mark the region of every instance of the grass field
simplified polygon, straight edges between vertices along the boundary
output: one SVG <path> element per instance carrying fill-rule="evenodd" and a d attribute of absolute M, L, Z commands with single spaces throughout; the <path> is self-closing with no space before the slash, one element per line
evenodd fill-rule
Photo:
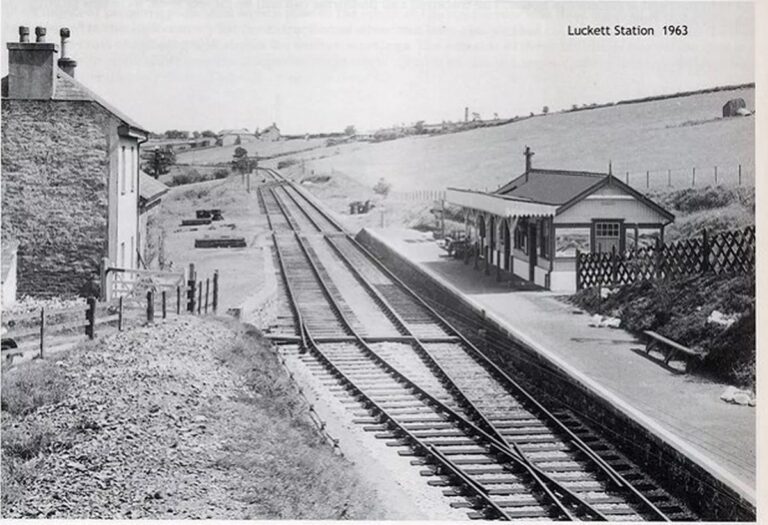
<path fill-rule="evenodd" d="M 312 148 L 324 147 L 326 139 L 294 139 L 275 142 L 263 142 L 257 141 L 244 143 L 240 146 L 246 149 L 251 156 L 269 157 Z M 181 164 L 208 164 L 227 163 L 231 161 L 235 150 L 238 146 L 234 145 L 186 151 L 177 153 L 176 163 Z"/>
<path fill-rule="evenodd" d="M 501 126 L 439 136 L 416 136 L 376 144 L 356 143 L 297 154 L 291 157 L 307 159 L 306 173 L 326 174 L 341 173 L 371 188 L 381 177 L 391 182 L 393 192 L 450 187 L 493 189 L 524 171 L 523 149 L 527 144 L 535 153 L 533 166 L 553 168 L 606 171 L 611 160 L 614 173 L 623 179 L 627 171 L 631 172 L 630 185 L 645 188 L 646 170 L 650 170 L 650 187 L 667 186 L 667 170 L 672 169 L 673 187 L 690 187 L 693 167 L 697 168 L 696 184 L 701 186 L 714 181 L 714 166 L 718 166 L 718 183 L 736 183 L 738 164 L 743 164 L 743 183 L 751 185 L 754 180 L 754 116 L 720 119 L 722 105 L 730 99 L 740 97 L 745 99 L 748 109 L 754 109 L 754 88 L 733 90 L 569 113 L 551 114 Z"/>

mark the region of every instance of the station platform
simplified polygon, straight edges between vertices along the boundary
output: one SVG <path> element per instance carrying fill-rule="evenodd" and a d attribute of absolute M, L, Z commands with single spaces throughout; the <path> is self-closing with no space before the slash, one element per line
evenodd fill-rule
<path fill-rule="evenodd" d="M 728 385 L 692 375 L 675 373 L 643 355 L 644 344 L 632 334 L 621 329 L 590 326 L 591 316 L 566 302 L 563 295 L 506 282 L 497 282 L 493 272 L 489 275 L 447 255 L 428 234 L 400 228 L 366 229 L 369 234 L 414 263 L 445 286 L 459 293 L 498 322 L 504 325 L 522 341 L 543 354 L 602 396 L 606 398 L 685 453 L 754 502 L 756 491 L 756 407 L 727 404 L 718 398 Z"/>

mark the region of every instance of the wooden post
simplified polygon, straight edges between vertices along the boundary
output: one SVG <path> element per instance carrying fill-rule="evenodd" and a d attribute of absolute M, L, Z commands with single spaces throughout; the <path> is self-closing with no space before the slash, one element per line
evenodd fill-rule
<path fill-rule="evenodd" d="M 213 277 L 213 311 L 215 315 L 217 313 L 218 303 L 219 285 L 218 280 L 219 282 L 219 271 L 215 269 Z"/>
<path fill-rule="evenodd" d="M 108 288 L 108 280 L 107 269 L 109 265 L 109 259 L 105 257 L 101 259 L 99 271 L 100 275 L 100 295 L 102 299 L 106 301 L 111 298 L 111 292 Z"/>
<path fill-rule="evenodd" d="M 695 186 L 696 173 L 696 169 L 694 166 L 692 169 L 692 187 Z"/>
<path fill-rule="evenodd" d="M 44 357 L 45 337 L 45 327 L 46 323 L 45 308 L 43 307 L 41 308 L 40 327 L 40 349 L 39 356 L 41 359 Z"/>
<path fill-rule="evenodd" d="M 716 186 L 718 183 L 718 169 L 716 165 L 714 168 L 714 182 Z"/>
<path fill-rule="evenodd" d="M 195 265 L 192 263 L 190 263 L 189 268 L 189 272 L 187 286 L 187 295 L 188 299 L 187 310 L 191 313 L 195 312 L 196 284 L 196 276 Z"/>
<path fill-rule="evenodd" d="M 180 304 L 181 298 L 181 287 L 177 284 L 176 291 L 176 314 L 180 316 L 181 306 L 181 302 Z"/>
<path fill-rule="evenodd" d="M 708 229 L 704 228 L 702 234 L 702 273 L 708 272 L 710 268 L 709 261 L 710 249 L 708 235 L 707 230 Z"/>
<path fill-rule="evenodd" d="M 147 292 L 147 311 L 146 309 L 147 317 L 147 322 L 150 323 L 154 322 L 154 295 L 151 290 Z"/>
<path fill-rule="evenodd" d="M 118 331 L 122 331 L 123 325 L 123 297 L 121 296 L 118 301 Z"/>
<path fill-rule="evenodd" d="M 162 318 L 166 320 L 167 314 L 166 304 L 167 298 L 167 294 L 166 290 L 161 291 L 162 311 Z"/>
<path fill-rule="evenodd" d="M 581 253 L 579 249 L 576 249 L 575 260 L 576 287 L 577 291 L 582 289 L 582 283 L 580 279 L 580 257 Z"/>
<path fill-rule="evenodd" d="M 206 277 L 205 296 L 205 302 L 204 313 L 207 314 L 208 312 L 209 301 L 209 297 L 210 279 Z"/>
<path fill-rule="evenodd" d="M 618 271 L 618 260 L 616 248 L 615 246 L 612 246 L 611 257 L 612 270 L 611 281 L 612 285 L 617 285 Z"/>
<path fill-rule="evenodd" d="M 199 282 L 197 287 L 198 289 L 197 310 L 197 314 L 199 315 L 201 314 L 202 302 L 202 292 L 203 288 L 202 286 L 202 282 Z"/>
<path fill-rule="evenodd" d="M 626 175 L 626 184 L 629 185 L 629 173 L 627 170 Z"/>
<path fill-rule="evenodd" d="M 660 278 L 663 276 L 662 265 L 663 258 L 662 257 L 662 246 L 661 239 L 658 237 L 656 238 L 654 259 L 655 263 L 655 274 L 656 278 Z"/>
<path fill-rule="evenodd" d="M 646 171 L 646 188 L 649 188 L 649 171 Z"/>
<path fill-rule="evenodd" d="M 445 225 L 445 200 L 441 198 L 441 224 L 442 238 L 444 239 L 446 234 Z"/>
<path fill-rule="evenodd" d="M 741 186 L 742 178 L 742 167 L 740 163 L 738 166 L 738 185 Z"/>
<path fill-rule="evenodd" d="M 668 169 L 668 187 L 670 187 L 672 186 L 671 177 L 671 169 Z"/>
<path fill-rule="evenodd" d="M 87 302 L 88 308 L 86 312 L 86 319 L 88 323 L 85 330 L 86 336 L 90 339 L 95 339 L 95 329 L 96 307 L 96 297 L 88 297 Z"/>

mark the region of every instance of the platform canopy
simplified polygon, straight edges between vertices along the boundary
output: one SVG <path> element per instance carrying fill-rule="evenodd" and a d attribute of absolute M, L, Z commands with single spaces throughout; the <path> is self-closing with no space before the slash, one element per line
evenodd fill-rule
<path fill-rule="evenodd" d="M 466 208 L 491 214 L 502 217 L 537 216 L 554 216 L 559 205 L 535 202 L 529 199 L 462 189 L 448 188 L 446 194 L 446 202 Z"/>

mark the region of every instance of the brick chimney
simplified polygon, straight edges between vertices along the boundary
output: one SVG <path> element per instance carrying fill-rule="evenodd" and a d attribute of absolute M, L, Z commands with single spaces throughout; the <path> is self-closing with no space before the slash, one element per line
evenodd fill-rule
<path fill-rule="evenodd" d="M 45 42 L 46 29 L 42 27 L 35 27 L 36 43 L 29 42 L 29 27 L 20 26 L 19 31 L 19 42 L 11 42 L 7 43 L 9 68 L 8 81 L 8 99 L 52 99 L 54 91 L 56 66 L 54 57 L 57 52 L 55 44 Z"/>
<path fill-rule="evenodd" d="M 69 28 L 60 28 L 61 48 L 61 56 L 58 60 L 58 67 L 71 77 L 75 77 L 75 69 L 78 63 L 70 57 L 68 53 L 70 32 Z"/>
<path fill-rule="evenodd" d="M 534 154 L 526 144 L 524 152 L 525 158 L 525 181 L 528 182 L 529 178 L 529 173 L 532 168 L 532 164 L 531 159 Z"/>

